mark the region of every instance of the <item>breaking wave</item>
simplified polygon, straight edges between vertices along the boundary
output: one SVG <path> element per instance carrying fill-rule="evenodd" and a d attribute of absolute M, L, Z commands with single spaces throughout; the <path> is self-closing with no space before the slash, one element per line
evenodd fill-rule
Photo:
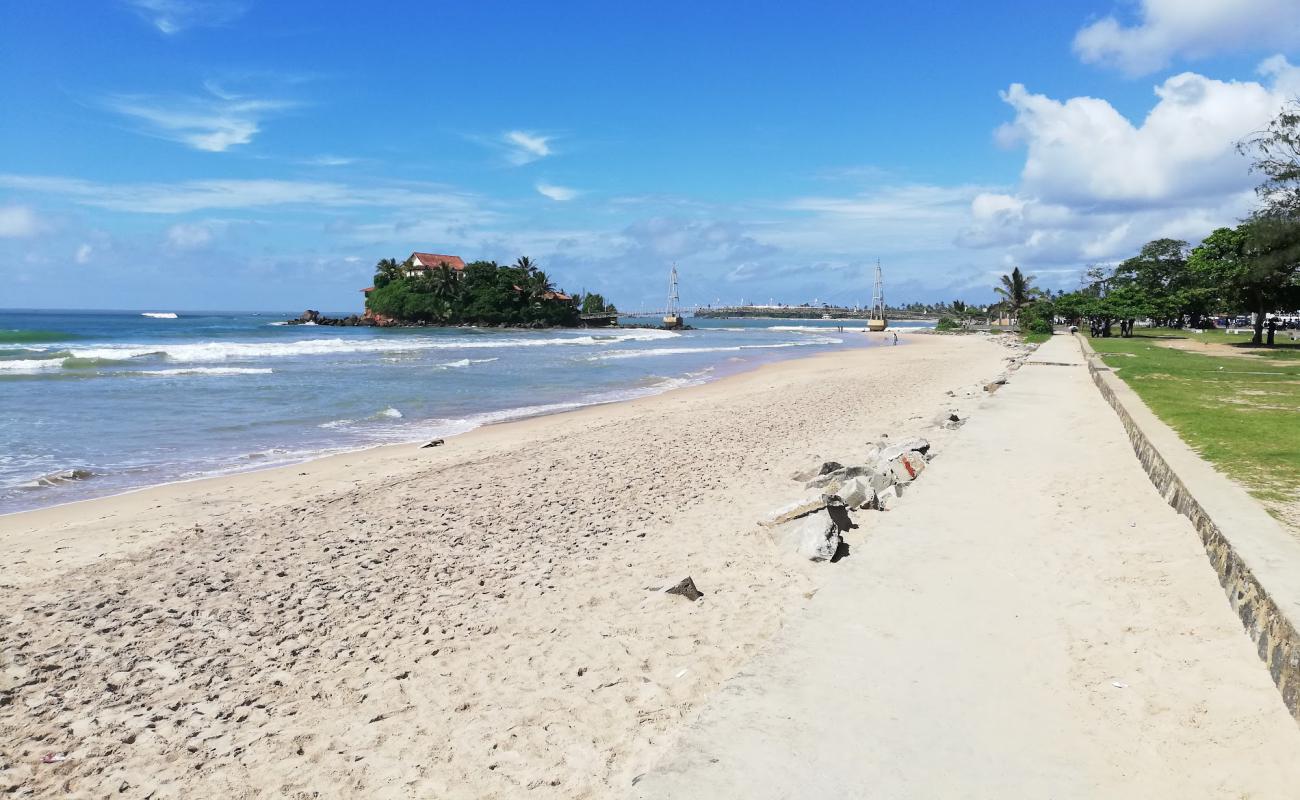
<path fill-rule="evenodd" d="M 157 319 L 177 319 L 178 315 L 173 312 L 143 312 L 140 316 Z"/>
<path fill-rule="evenodd" d="M 245 375 L 272 374 L 274 369 L 268 368 L 205 367 L 191 367 L 189 368 L 182 368 L 142 371 L 133 374 L 152 376 L 174 376 L 197 375 L 222 376 Z"/>
<path fill-rule="evenodd" d="M 651 330 L 631 330 L 608 335 L 558 336 L 545 338 L 501 337 L 486 335 L 444 337 L 342 338 L 305 339 L 289 342 L 207 342 L 191 344 L 117 344 L 94 348 L 75 348 L 68 353 L 72 358 L 121 360 L 150 356 L 158 356 L 181 362 L 204 362 L 302 356 L 364 353 L 381 353 L 438 350 L 490 349 L 565 346 L 603 346 L 632 341 L 644 341 L 676 337 L 676 332 Z"/>
<path fill-rule="evenodd" d="M 31 373 L 60 368 L 63 360 L 57 359 L 20 359 L 14 360 L 0 361 L 0 371 L 7 372 Z"/>

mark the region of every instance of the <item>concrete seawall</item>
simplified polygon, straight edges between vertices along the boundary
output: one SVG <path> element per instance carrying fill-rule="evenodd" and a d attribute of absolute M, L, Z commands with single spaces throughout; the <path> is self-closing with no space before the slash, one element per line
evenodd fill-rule
<path fill-rule="evenodd" d="M 1300 542 L 1236 484 L 1214 470 L 1146 406 L 1133 390 L 1113 373 L 1082 335 L 1076 335 L 1095 385 L 1120 418 L 1142 467 L 1169 504 L 1192 522 L 1232 606 L 1267 667 L 1290 714 L 1300 721 L 1300 585 Z"/>

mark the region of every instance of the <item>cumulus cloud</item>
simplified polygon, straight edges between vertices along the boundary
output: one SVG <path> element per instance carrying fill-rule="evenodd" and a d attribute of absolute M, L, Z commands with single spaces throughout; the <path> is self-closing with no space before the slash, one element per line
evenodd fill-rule
<path fill-rule="evenodd" d="M 1235 151 L 1235 142 L 1263 127 L 1300 88 L 1300 71 L 1279 55 L 1261 64 L 1262 81 L 1222 81 L 1189 72 L 1170 77 L 1154 89 L 1156 104 L 1140 122 L 1131 121 L 1103 99 L 1084 97 L 1057 100 L 1013 84 L 1002 96 L 1016 116 L 997 133 L 1003 144 L 1025 146 L 1026 156 L 1019 187 L 1012 191 L 982 192 L 970 201 L 970 223 L 959 232 L 957 242 L 965 247 L 1006 249 L 1017 257 L 1048 263 L 1119 258 L 1149 239 L 1165 236 L 1195 240 L 1219 225 L 1230 224 L 1250 210 L 1255 177 L 1250 174 L 1248 160 Z"/>
<path fill-rule="evenodd" d="M 507 159 L 512 164 L 519 166 L 534 162 L 553 153 L 550 143 L 554 137 L 518 130 L 514 130 L 503 133 L 501 140 L 507 149 Z"/>
<path fill-rule="evenodd" d="M 1300 45 L 1300 0 L 1140 0 L 1139 21 L 1128 26 L 1114 16 L 1107 16 L 1084 27 L 1075 35 L 1074 50 L 1083 61 L 1114 66 L 1131 75 L 1142 75 L 1163 68 L 1175 57 L 1197 58 L 1245 48 L 1254 51 L 1283 50 Z"/>
<path fill-rule="evenodd" d="M 25 238 L 37 235 L 45 229 L 43 222 L 30 208 L 22 205 L 11 205 L 9 206 L 0 206 L 0 238 Z"/>
<path fill-rule="evenodd" d="M 572 188 L 540 182 L 535 187 L 537 192 L 549 199 L 562 202 L 571 200 L 575 198 L 579 195 L 578 191 Z"/>
<path fill-rule="evenodd" d="M 191 28 L 224 25 L 240 17 L 246 10 L 246 4 L 229 0 L 126 0 L 126 4 L 140 16 L 164 35 L 174 35 Z"/>
<path fill-rule="evenodd" d="M 89 244 L 83 243 L 77 249 L 74 255 L 75 263 L 84 265 L 90 262 L 93 251 L 93 247 Z"/>
<path fill-rule="evenodd" d="M 194 96 L 113 95 L 102 101 L 106 108 L 143 124 L 145 132 L 164 139 L 181 143 L 195 149 L 210 152 L 224 152 L 235 146 L 249 144 L 260 131 L 261 122 L 270 115 L 294 107 L 295 103 L 288 101 L 256 98 L 232 93 L 210 83 L 205 85 L 206 94 Z"/>

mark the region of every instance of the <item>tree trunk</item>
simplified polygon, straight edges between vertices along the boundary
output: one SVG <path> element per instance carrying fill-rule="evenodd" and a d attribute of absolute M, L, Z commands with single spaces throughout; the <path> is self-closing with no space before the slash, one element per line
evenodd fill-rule
<path fill-rule="evenodd" d="M 1252 341 L 1252 345 L 1261 345 L 1263 342 L 1263 329 L 1265 312 L 1263 295 L 1261 293 L 1257 295 L 1257 310 L 1254 321 L 1254 331 Z"/>
<path fill-rule="evenodd" d="M 1275 320 L 1269 319 L 1267 327 L 1267 336 L 1266 345 L 1270 347 L 1274 346 L 1274 342 L 1276 326 Z"/>

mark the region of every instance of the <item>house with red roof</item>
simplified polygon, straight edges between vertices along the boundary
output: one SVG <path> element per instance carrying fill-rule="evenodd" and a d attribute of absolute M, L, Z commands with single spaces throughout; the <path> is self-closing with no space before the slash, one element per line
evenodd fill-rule
<path fill-rule="evenodd" d="M 423 273 L 437 271 L 444 262 L 455 272 L 459 274 L 465 269 L 465 262 L 458 256 L 417 252 L 413 252 L 403 265 L 405 277 L 416 277 Z"/>
<path fill-rule="evenodd" d="M 456 275 L 460 275 L 467 265 L 460 256 L 417 252 L 413 252 L 402 265 L 403 276 L 411 278 L 438 270 L 444 262 L 451 268 Z M 372 285 L 361 290 L 367 296 L 375 290 Z"/>

